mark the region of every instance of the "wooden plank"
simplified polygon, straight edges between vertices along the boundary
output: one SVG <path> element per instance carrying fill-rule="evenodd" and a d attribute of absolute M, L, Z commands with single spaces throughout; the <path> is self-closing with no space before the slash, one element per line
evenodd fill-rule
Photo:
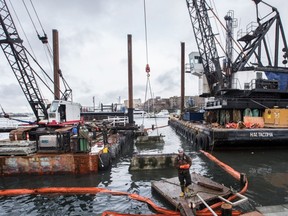
<path fill-rule="evenodd" d="M 214 190 L 219 191 L 223 191 L 223 188 L 222 187 L 218 187 L 214 185 L 208 184 L 204 182 L 197 182 L 198 185 L 208 188 Z"/>
<path fill-rule="evenodd" d="M 191 208 L 190 208 L 189 204 L 185 198 L 183 198 L 179 200 L 178 209 L 180 210 L 181 216 L 191 216 L 195 215 Z"/>

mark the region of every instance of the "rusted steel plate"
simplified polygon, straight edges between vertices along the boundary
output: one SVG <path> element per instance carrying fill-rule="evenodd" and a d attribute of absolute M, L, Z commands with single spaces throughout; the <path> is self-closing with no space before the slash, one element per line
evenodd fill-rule
<path fill-rule="evenodd" d="M 94 154 L 86 154 L 35 154 L 31 156 L 10 156 L 8 157 L 4 156 L 0 156 L 0 176 L 10 175 L 33 174 L 33 175 L 52 174 L 68 173 L 73 174 L 83 174 L 94 173 L 98 171 L 98 155 Z"/>

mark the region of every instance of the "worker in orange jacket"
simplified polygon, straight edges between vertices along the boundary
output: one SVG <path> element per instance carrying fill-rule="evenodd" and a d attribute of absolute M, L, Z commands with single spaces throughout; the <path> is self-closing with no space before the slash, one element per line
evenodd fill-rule
<path fill-rule="evenodd" d="M 192 183 L 191 178 L 190 171 L 189 171 L 191 164 L 192 166 L 192 161 L 190 157 L 184 153 L 184 151 L 181 147 L 178 151 L 178 155 L 175 159 L 175 166 L 178 170 L 178 177 L 180 182 L 181 190 L 180 197 L 182 197 L 186 194 L 185 193 L 189 192 L 188 186 Z"/>

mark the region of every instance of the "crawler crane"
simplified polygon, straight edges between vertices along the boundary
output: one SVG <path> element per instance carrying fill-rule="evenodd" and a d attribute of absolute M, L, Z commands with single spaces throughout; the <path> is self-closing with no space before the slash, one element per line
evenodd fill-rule
<path fill-rule="evenodd" d="M 45 82 L 43 82 L 50 91 L 54 97 L 54 99 L 51 104 L 46 103 L 42 96 L 36 80 L 36 77 L 43 81 L 31 65 L 28 59 L 33 59 L 37 66 L 39 66 L 40 70 L 44 71 L 28 51 L 23 44 L 23 41 L 20 37 L 17 30 L 5 0 L 0 0 L 0 45 L 7 60 L 25 96 L 31 107 L 36 118 L 36 123 L 33 127 L 23 128 L 19 128 L 10 132 L 10 140 L 36 140 L 38 144 L 37 149 L 43 148 L 52 149 L 55 151 L 69 151 L 70 136 L 68 131 L 69 127 L 64 128 L 64 126 L 70 125 L 71 130 L 72 125 L 80 122 L 80 111 L 81 105 L 72 101 L 67 101 L 71 95 L 71 89 L 63 93 L 62 97 L 56 97 L 56 93 L 51 90 Z M 43 37 L 39 37 L 43 43 L 47 43 L 47 36 Z M 58 129 L 62 128 L 60 133 Z M 61 71 L 57 71 L 61 75 Z M 49 80 L 53 83 L 52 79 Z M 64 84 L 68 85 L 65 81 Z"/>
<path fill-rule="evenodd" d="M 276 8 L 261 0 L 253 0 L 256 7 L 257 22 L 253 22 L 248 25 L 247 32 L 239 37 L 237 42 L 230 38 L 238 47 L 238 54 L 235 60 L 231 59 L 228 51 L 224 51 L 226 61 L 223 68 L 221 66 L 218 48 L 219 41 L 215 32 L 213 32 L 210 17 L 210 13 L 216 16 L 213 10 L 208 4 L 206 0 L 186 0 L 188 9 L 199 54 L 202 60 L 203 70 L 203 75 L 207 81 L 209 87 L 208 91 L 201 95 L 206 98 L 205 105 L 207 123 L 217 122 L 222 125 L 231 122 L 237 122 L 243 119 L 243 114 L 247 108 L 260 114 L 257 116 L 263 116 L 266 110 L 275 108 L 286 108 L 288 103 L 288 93 L 287 89 L 288 71 L 286 66 L 287 62 L 288 52 L 286 39 L 280 15 Z M 269 13 L 261 18 L 259 15 L 260 7 L 268 7 Z M 268 34 L 270 41 L 273 37 L 274 43 L 268 49 Z M 226 22 L 232 19 L 226 17 Z"/>

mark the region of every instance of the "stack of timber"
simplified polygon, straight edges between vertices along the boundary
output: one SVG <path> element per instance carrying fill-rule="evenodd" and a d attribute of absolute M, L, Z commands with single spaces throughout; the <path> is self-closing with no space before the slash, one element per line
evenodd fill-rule
<path fill-rule="evenodd" d="M 0 155 L 6 156 L 9 155 L 29 155 L 35 153 L 37 150 L 36 141 L 23 140 L 15 141 L 6 140 L 2 140 L 0 143 Z"/>

